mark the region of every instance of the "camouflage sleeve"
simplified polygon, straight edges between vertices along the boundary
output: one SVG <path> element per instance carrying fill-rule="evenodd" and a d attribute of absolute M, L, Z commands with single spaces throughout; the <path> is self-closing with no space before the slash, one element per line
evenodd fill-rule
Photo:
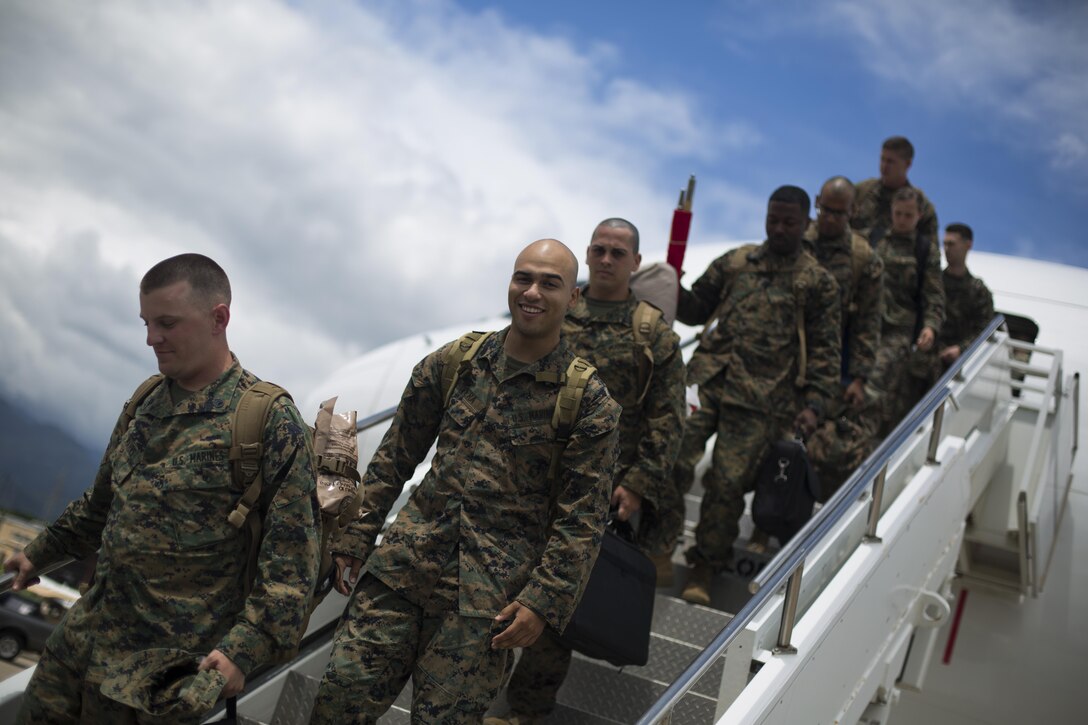
<path fill-rule="evenodd" d="M 805 405 L 812 408 L 822 416 L 837 397 L 841 367 L 841 299 L 836 281 L 830 274 L 821 269 L 816 278 L 816 282 L 809 290 L 809 296 L 805 306 L 805 325 L 807 354 L 806 385 L 803 392 Z"/>
<path fill-rule="evenodd" d="M 68 557 L 82 559 L 98 550 L 107 515 L 112 503 L 112 470 L 110 462 L 111 453 L 118 444 L 124 432 L 122 426 L 124 419 L 123 413 L 116 423 L 92 484 L 83 494 L 81 498 L 70 503 L 58 519 L 38 535 L 24 550 L 25 555 L 39 568 Z"/>
<path fill-rule="evenodd" d="M 406 483 L 426 456 L 437 435 L 444 411 L 444 398 L 441 388 L 441 367 L 447 345 L 426 357 L 416 365 L 402 396 L 393 420 L 362 477 L 363 499 L 358 516 L 345 530 L 336 547 L 336 552 L 365 560 L 369 555 L 386 517 Z"/>
<path fill-rule="evenodd" d="M 612 479 L 618 448 L 619 405 L 612 400 L 595 374 L 582 401 L 581 414 L 561 459 L 561 471 L 550 534 L 540 562 L 532 571 L 529 581 L 515 599 L 520 603 L 529 607 L 560 633 L 564 630 L 583 592 L 599 550 L 612 487 Z"/>
<path fill-rule="evenodd" d="M 234 624 L 216 647 L 228 657 L 246 674 L 262 664 L 284 661 L 293 653 L 302 635 L 309 611 L 310 597 L 315 587 L 319 560 L 314 461 L 311 439 L 294 403 L 281 397 L 274 405 L 264 432 L 265 449 L 262 467 L 265 490 L 273 492 L 264 517 L 256 577 L 252 590 Z"/>
<path fill-rule="evenodd" d="M 942 275 L 940 265 L 941 255 L 936 236 L 932 236 L 924 276 L 922 293 L 923 317 L 923 326 L 930 327 L 935 334 L 939 336 L 945 317 L 945 299 Z"/>
<path fill-rule="evenodd" d="M 849 321 L 848 337 L 849 341 L 849 359 L 847 369 L 852 378 L 871 379 L 879 346 L 881 326 L 883 317 L 883 261 L 874 251 L 860 277 L 854 299 L 856 310 Z M 842 310 L 842 314 L 849 314 L 848 310 Z"/>
<path fill-rule="evenodd" d="M 653 344 L 654 370 L 641 411 L 637 455 L 621 482 L 623 486 L 640 495 L 652 505 L 656 506 L 661 494 L 660 488 L 668 483 L 673 464 L 678 454 L 685 414 L 685 368 L 679 345 L 679 336 L 665 323 L 659 320 L 657 334 Z"/>
<path fill-rule="evenodd" d="M 729 253 L 714 261 L 692 286 L 690 291 L 680 287 L 677 311 L 677 319 L 684 324 L 699 325 L 707 322 L 720 303 L 725 282 L 726 259 Z"/>
<path fill-rule="evenodd" d="M 964 331 L 965 338 L 958 342 L 961 350 L 965 350 L 991 321 L 995 315 L 992 293 L 981 279 L 973 278 L 972 290 L 971 318 Z"/>

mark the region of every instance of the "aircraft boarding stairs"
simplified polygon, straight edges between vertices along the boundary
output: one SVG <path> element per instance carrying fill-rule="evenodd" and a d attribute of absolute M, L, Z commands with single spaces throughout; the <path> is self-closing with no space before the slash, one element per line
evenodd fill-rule
<path fill-rule="evenodd" d="M 881 445 L 799 533 L 768 561 L 746 553 L 747 516 L 737 548 L 737 573 L 718 576 L 712 589 L 712 608 L 693 606 L 674 597 L 685 578 L 680 550 L 675 554 L 677 589 L 657 593 L 650 658 L 648 666 L 621 668 L 576 656 L 551 723 L 574 723 L 709 723 L 884 722 L 900 690 L 922 688 L 939 629 L 950 620 L 952 581 L 958 575 L 1014 597 L 1039 596 L 1046 584 L 1048 566 L 1071 480 L 1071 462 L 1075 451 L 1079 376 L 1064 373 L 1061 352 L 1011 340 L 998 317 Z M 238 705 L 239 722 L 266 725 L 304 724 L 331 647 L 331 636 L 346 599 L 334 592 L 316 611 L 297 659 L 271 671 L 253 674 Z M 409 686 L 381 722 L 408 722 Z M 698 486 L 687 499 L 688 541 L 698 512 Z M 386 421 L 389 411 L 359 422 L 360 429 Z M 11 707 L 0 686 L 0 720 Z M 29 673 L 13 677 L 21 693 Z M 505 712 L 504 693 L 493 710 Z"/>

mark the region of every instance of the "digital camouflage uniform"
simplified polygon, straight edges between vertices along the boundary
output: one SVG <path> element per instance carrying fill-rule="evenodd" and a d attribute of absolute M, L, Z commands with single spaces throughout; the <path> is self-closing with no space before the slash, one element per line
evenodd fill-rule
<path fill-rule="evenodd" d="M 863 237 L 850 229 L 835 237 L 820 237 L 817 224 L 812 222 L 804 237 L 804 248 L 834 276 L 839 287 L 843 323 L 841 381 L 836 398 L 826 413 L 827 417 L 807 443 L 809 455 L 816 469 L 821 487 L 821 499 L 826 501 L 871 452 L 879 418 L 875 404 L 868 404 L 860 411 L 854 411 L 842 400 L 846 387 L 855 378 L 872 379 L 879 346 L 883 307 L 883 263 Z"/>
<path fill-rule="evenodd" d="M 884 263 L 884 316 L 873 384 L 881 397 L 882 421 L 880 435 L 887 435 L 923 396 L 930 386 L 931 374 L 944 319 L 944 296 L 940 265 L 940 254 L 935 237 L 931 237 L 921 287 L 921 298 L 917 300 L 918 290 L 918 260 L 916 252 L 917 231 L 908 235 L 894 234 L 886 236 L 877 243 L 875 250 Z M 929 327 L 935 332 L 935 343 L 929 352 L 914 350 L 917 335 L 922 327 Z"/>
<path fill-rule="evenodd" d="M 572 352 L 594 364 L 612 397 L 623 407 L 619 425 L 619 454 L 613 487 L 621 485 L 643 497 L 637 543 L 647 554 L 670 551 L 675 542 L 662 540 L 662 513 L 683 517 L 683 510 L 662 512 L 662 504 L 674 507 L 670 474 L 679 446 L 684 420 L 685 392 L 685 370 L 677 335 L 661 317 L 643 345 L 635 340 L 633 321 L 639 302 L 633 295 L 623 302 L 607 303 L 594 302 L 593 309 L 586 303 L 587 288 L 566 318 L 562 333 Z M 539 716 L 550 712 L 570 666 L 571 650 L 558 641 L 550 629 L 532 647 L 525 650 L 510 680 L 508 699 L 514 712 Z"/>
<path fill-rule="evenodd" d="M 812 407 L 820 417 L 832 402 L 839 385 L 841 324 L 839 293 L 835 279 L 803 249 L 788 257 L 773 254 L 765 244 L 734 249 L 714 261 L 689 291 L 681 290 L 677 320 L 692 325 L 715 321 L 704 332 L 688 366 L 688 384 L 698 384 L 701 407 L 688 418 L 673 475 L 674 486 L 681 494 L 690 488 L 695 467 L 710 436 L 717 433 L 711 465 L 703 479 L 704 492 L 694 547 L 687 552 L 689 562 L 707 564 L 713 571 L 727 567 L 744 507 L 743 494 L 753 487 L 755 471 L 774 439 L 792 434 L 793 419 L 804 406 Z M 806 340 L 807 364 L 801 380 L 797 315 L 800 308 Z M 745 255 L 739 266 L 736 255 Z"/>
<path fill-rule="evenodd" d="M 873 244 L 891 228 L 891 200 L 898 189 L 891 189 L 883 185 L 878 177 L 874 177 L 860 182 L 854 186 L 856 192 L 854 213 L 851 219 L 851 225 Z M 908 181 L 904 187 L 914 188 L 920 196 L 919 212 L 920 216 L 916 229 L 920 233 L 934 239 L 938 239 L 939 229 L 935 208 L 920 188 L 912 186 Z M 879 229 L 884 231 L 873 235 L 872 230 Z"/>
<path fill-rule="evenodd" d="M 92 486 L 26 548 L 26 556 L 39 567 L 67 556 L 82 558 L 100 548 L 94 585 L 76 603 L 51 636 L 27 691 L 20 717 L 23 722 L 135 723 L 135 712 L 99 696 L 99 684 L 128 655 L 151 648 L 172 647 L 205 654 L 218 648 L 246 674 L 261 664 L 283 661 L 294 653 L 305 622 L 318 564 L 312 449 L 307 430 L 291 400 L 280 397 L 272 407 L 263 438 L 263 536 L 256 579 L 248 599 L 244 596 L 248 535 L 227 522 L 241 494 L 232 477 L 228 453 L 231 442 L 231 417 L 243 391 L 259 380 L 235 361 L 231 368 L 205 388 L 174 404 L 168 384 L 161 384 L 143 401 L 127 429 L 116 426 Z"/>
<path fill-rule="evenodd" d="M 946 269 L 942 274 L 943 287 L 945 298 L 945 319 L 938 340 L 938 349 L 958 345 L 963 352 L 986 327 L 995 315 L 992 294 L 982 279 L 975 277 L 968 271 L 961 277 L 953 276 Z"/>
<path fill-rule="evenodd" d="M 388 709 L 410 675 L 413 681 L 413 718 L 428 722 L 477 722 L 500 689 L 512 660 L 511 650 L 490 650 L 488 635 L 494 616 L 515 600 L 537 613 L 555 630 L 562 631 L 573 612 L 599 550 L 613 477 L 620 410 L 596 374 L 588 382 L 573 432 L 563 452 L 557 481 L 547 478 L 556 439 L 551 422 L 562 377 L 573 357 L 563 341 L 547 356 L 508 375 L 504 331 L 488 338 L 460 375 L 448 406 L 443 402 L 442 370 L 446 347 L 429 355 L 415 367 L 393 420 L 363 478 L 364 500 L 360 516 L 347 530 L 337 549 L 368 562 L 338 630 L 330 661 L 316 700 L 313 723 L 372 723 Z M 429 470 L 377 547 L 373 544 L 386 514 L 437 438 L 437 448 Z"/>

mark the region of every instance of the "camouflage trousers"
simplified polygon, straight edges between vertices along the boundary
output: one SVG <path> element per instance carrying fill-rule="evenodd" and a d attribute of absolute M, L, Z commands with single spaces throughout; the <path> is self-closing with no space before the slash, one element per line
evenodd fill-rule
<path fill-rule="evenodd" d="M 478 723 L 500 690 L 512 663 L 512 650 L 490 650 L 491 619 L 462 617 L 455 610 L 431 613 L 405 599 L 368 573 L 359 582 L 337 631 L 329 663 L 316 698 L 311 724 L 373 723 L 389 709 L 408 679 L 412 678 L 412 721 L 432 723 Z"/>
<path fill-rule="evenodd" d="M 507 692 L 511 712 L 532 717 L 544 717 L 555 708 L 558 692 L 568 673 L 572 658 L 572 651 L 561 643 L 553 630 L 547 628 L 532 646 L 524 649 L 511 677 Z"/>
<path fill-rule="evenodd" d="M 679 455 L 673 469 L 672 492 L 680 516 L 672 518 L 676 541 L 680 538 L 683 522 L 683 496 L 691 489 L 696 466 L 704 454 L 706 443 L 713 434 L 717 436 L 712 452 L 711 463 L 702 479 L 703 495 L 696 532 L 696 544 L 685 553 L 689 562 L 706 564 L 717 572 L 729 566 L 732 559 L 732 546 L 739 532 L 739 521 L 745 510 L 744 494 L 753 488 L 756 472 L 772 441 L 789 434 L 796 411 L 756 411 L 718 402 L 724 397 L 725 375 L 720 373 L 699 389 L 700 407 L 686 421 Z"/>
<path fill-rule="evenodd" d="M 100 691 L 101 682 L 85 676 L 83 667 L 72 667 L 53 654 L 47 647 L 43 653 L 24 694 L 20 710 L 15 721 L 19 725 L 56 725 L 73 723 L 123 725 L 139 725 L 162 724 L 165 719 L 146 714 L 104 696 Z M 196 725 L 206 718 L 205 714 L 188 719 L 170 718 L 171 725 Z"/>
<path fill-rule="evenodd" d="M 912 330 L 893 330 L 882 332 L 881 343 L 877 352 L 872 383 L 879 396 L 879 424 L 877 432 L 878 439 L 888 435 L 932 386 L 936 347 L 925 353 L 913 349 L 914 337 Z"/>

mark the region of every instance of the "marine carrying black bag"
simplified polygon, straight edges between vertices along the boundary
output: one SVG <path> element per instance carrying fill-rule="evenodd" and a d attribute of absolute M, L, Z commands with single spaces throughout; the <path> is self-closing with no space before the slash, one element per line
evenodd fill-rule
<path fill-rule="evenodd" d="M 610 526 L 605 529 L 601 549 L 582 597 L 567 627 L 559 639 L 563 644 L 591 658 L 606 660 L 615 666 L 644 665 L 648 662 L 650 635 L 656 585 L 655 565 L 633 544 Z M 618 524 L 627 533 L 631 528 Z"/>
<path fill-rule="evenodd" d="M 811 517 L 814 503 L 819 494 L 818 480 L 801 439 L 775 441 L 760 467 L 756 478 L 755 493 L 752 504 L 752 520 L 759 529 L 776 537 L 783 545 L 798 532 Z"/>

